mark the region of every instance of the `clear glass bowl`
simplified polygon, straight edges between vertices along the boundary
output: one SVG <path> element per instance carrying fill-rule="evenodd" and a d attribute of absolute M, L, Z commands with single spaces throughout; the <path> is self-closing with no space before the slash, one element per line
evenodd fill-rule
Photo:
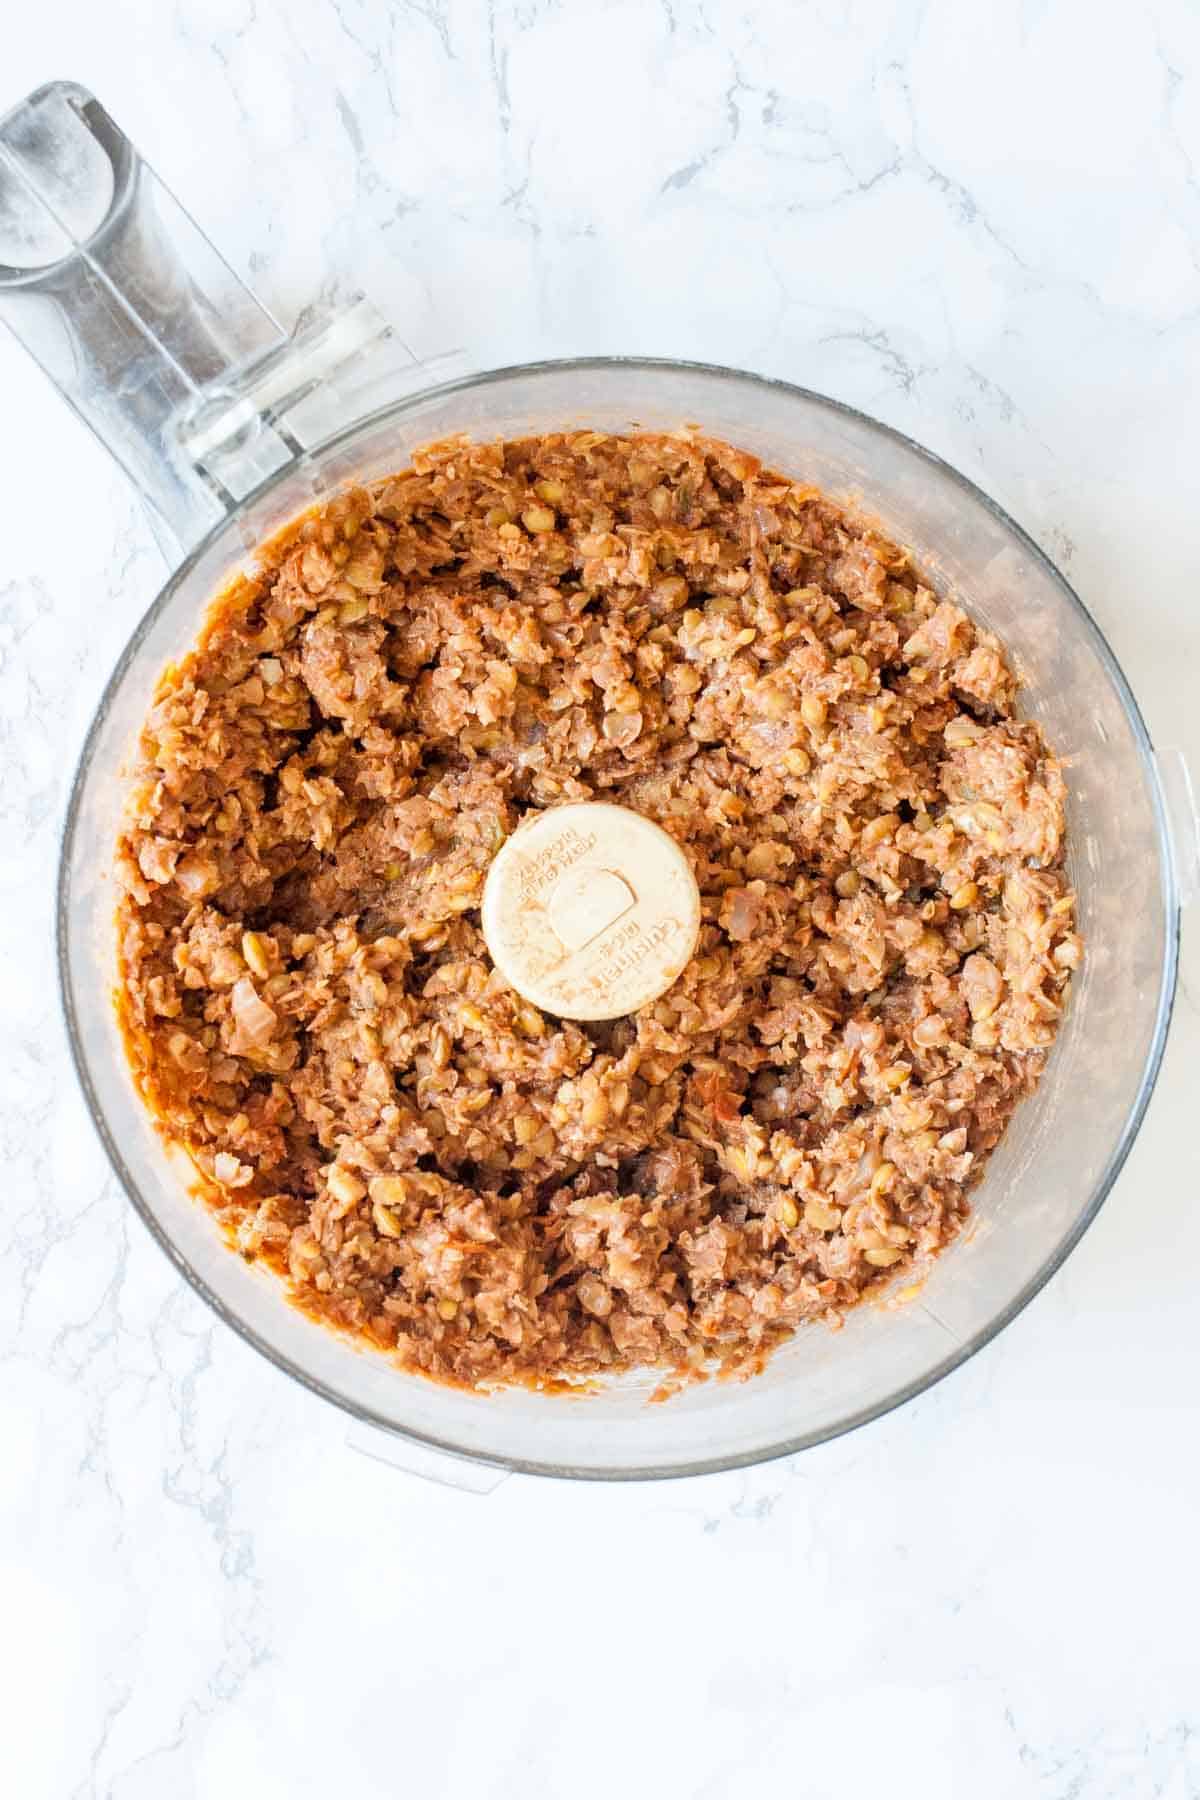
<path fill-rule="evenodd" d="M 1100 631 L 1061 575 L 1025 534 L 971 483 L 914 443 L 847 407 L 786 384 L 701 365 L 595 359 L 509 369 L 445 385 L 367 419 L 252 495 L 176 571 L 126 649 L 89 732 L 71 799 L 63 849 L 58 923 L 62 983 L 74 1054 L 97 1127 L 134 1206 L 177 1267 L 224 1320 L 288 1373 L 362 1420 L 449 1453 L 526 1471 L 606 1479 L 668 1476 L 730 1468 L 805 1448 L 872 1418 L 925 1389 L 992 1338 L 1045 1283 L 1094 1217 L 1126 1157 L 1149 1099 L 1164 1044 L 1175 978 L 1178 910 L 1165 818 L 1150 742 L 1133 697 Z M 149 1125 L 128 1075 L 110 1000 L 114 979 L 112 847 L 118 829 L 123 763 L 162 666 L 192 642 L 206 605 L 266 535 L 322 493 L 405 466 L 414 447 L 455 432 L 490 438 L 583 424 L 610 431 L 674 428 L 691 421 L 871 514 L 889 535 L 912 548 L 926 577 L 1004 640 L 1024 681 L 1023 704 L 1068 763 L 1071 877 L 1078 892 L 1086 959 L 1041 1087 L 1019 1110 L 974 1197 L 974 1224 L 939 1262 L 916 1300 L 859 1308 L 840 1332 L 806 1327 L 752 1381 L 703 1383 L 661 1405 L 647 1405 L 653 1377 L 624 1379 L 583 1398 L 514 1391 L 481 1397 L 436 1386 L 312 1323 L 288 1303 L 279 1281 L 230 1252 Z"/>

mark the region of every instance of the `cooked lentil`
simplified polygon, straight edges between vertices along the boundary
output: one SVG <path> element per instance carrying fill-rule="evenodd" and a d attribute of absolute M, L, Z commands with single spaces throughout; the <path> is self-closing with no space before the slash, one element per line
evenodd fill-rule
<path fill-rule="evenodd" d="M 1064 776 L 1035 724 L 1015 716 L 1015 682 L 998 641 L 924 586 L 907 553 L 809 487 L 700 435 L 612 437 L 588 431 L 505 443 L 432 445 L 401 474 L 333 498 L 264 549 L 259 570 L 219 598 L 192 652 L 164 673 L 139 742 L 119 862 L 120 1009 L 135 1080 L 165 1134 L 188 1149 L 241 1254 L 268 1260 L 304 1307 L 432 1376 L 463 1383 L 548 1382 L 647 1364 L 678 1375 L 753 1368 L 804 1320 L 828 1320 L 944 1249 L 968 1217 L 968 1195 L 1018 1101 L 1036 1086 L 1080 952 L 1063 860 Z M 490 858 L 529 810 L 599 797 L 642 811 L 674 835 L 692 861 L 704 902 L 697 954 L 668 993 L 635 1016 L 587 1028 L 545 1015 L 507 987 L 487 961 L 477 909 Z"/>

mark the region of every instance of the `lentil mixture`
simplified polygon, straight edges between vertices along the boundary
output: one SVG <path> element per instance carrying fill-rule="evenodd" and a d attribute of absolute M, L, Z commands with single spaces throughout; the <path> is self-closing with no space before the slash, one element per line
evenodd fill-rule
<path fill-rule="evenodd" d="M 671 1377 L 752 1370 L 804 1320 L 830 1322 L 904 1272 L 911 1279 L 963 1229 L 970 1191 L 1018 1102 L 1036 1086 L 1081 952 L 1063 863 L 1064 779 L 1037 726 L 1014 716 L 1015 681 L 998 641 L 924 586 L 907 553 L 815 491 L 701 435 L 616 437 L 583 432 L 486 445 L 455 439 L 426 449 L 405 472 L 332 499 L 265 547 L 258 570 L 218 599 L 192 652 L 164 673 L 140 739 L 119 858 L 120 1011 L 136 1083 L 165 1135 L 188 1150 L 238 1251 L 275 1267 L 303 1308 L 453 1383 L 556 1382 L 648 1365 Z M 666 995 L 634 1015 L 594 1026 L 564 1022 L 527 1003 L 492 969 L 480 931 L 481 888 L 494 853 L 530 810 L 610 799 L 653 818 L 685 849 L 700 886 L 704 918 L 695 955 Z"/>

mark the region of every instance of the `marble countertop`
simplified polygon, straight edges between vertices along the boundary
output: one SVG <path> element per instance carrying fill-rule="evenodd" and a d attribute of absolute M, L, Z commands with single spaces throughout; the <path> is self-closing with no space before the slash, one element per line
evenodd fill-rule
<path fill-rule="evenodd" d="M 613 1489 L 514 1477 L 487 1499 L 426 1484 L 357 1453 L 341 1416 L 280 1376 L 212 1318 L 148 1239 L 108 1170 L 67 1064 L 50 945 L 56 841 L 76 748 L 110 665 L 165 570 L 125 480 L 1 333 L 0 786 L 5 963 L 0 1301 L 0 1699 L 5 1790 L 24 1800 L 313 1800 L 327 1794 L 594 1800 L 613 1791 L 725 1800 L 776 1790 L 803 1800 L 1185 1800 L 1200 1793 L 1197 1375 L 1200 1371 L 1197 937 L 1157 1095 L 1118 1187 L 1069 1264 L 998 1341 L 924 1398 L 848 1439 L 750 1473 Z M 1200 16 L 1189 0 L 1115 9 L 1080 0 L 705 0 L 47 0 L 6 20 L 0 111 L 53 76 L 90 85 L 267 303 L 288 319 L 332 278 L 357 278 L 423 352 L 462 343 L 479 365 L 591 351 L 699 357 L 792 378 L 863 407 L 926 443 L 988 489 L 1060 561 L 1113 642 L 1158 740 L 1200 752 L 1196 472 L 1200 462 Z"/>

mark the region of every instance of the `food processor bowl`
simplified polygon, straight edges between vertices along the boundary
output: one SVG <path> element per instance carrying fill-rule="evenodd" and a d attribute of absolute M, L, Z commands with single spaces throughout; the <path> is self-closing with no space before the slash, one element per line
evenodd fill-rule
<path fill-rule="evenodd" d="M 392 1439 L 403 1462 L 406 1443 L 507 1469 L 604 1479 L 674 1476 L 729 1468 L 800 1450 L 867 1421 L 924 1390 L 988 1342 L 1040 1289 L 1082 1235 L 1116 1178 L 1146 1110 L 1165 1043 L 1175 978 L 1180 898 L 1154 752 L 1133 696 L 1102 634 L 1067 582 L 1028 536 L 967 479 L 902 435 L 837 402 L 789 384 L 699 364 L 636 359 L 585 359 L 498 370 L 411 393 L 307 450 L 269 408 L 257 411 L 289 453 L 239 499 L 229 493 L 138 626 L 106 689 L 84 747 L 66 819 L 57 915 L 62 986 L 73 1052 L 96 1126 L 134 1206 L 173 1262 L 221 1318 L 290 1375 Z M 211 1214 L 190 1192 L 185 1169 L 155 1132 L 131 1082 L 111 1003 L 115 977 L 113 846 L 121 823 L 124 766 L 162 668 L 192 644 L 207 606 L 277 527 L 348 482 L 367 482 L 406 466 L 417 447 L 456 433 L 487 440 L 585 425 L 604 432 L 675 431 L 692 422 L 863 513 L 911 551 L 927 582 L 1003 640 L 1022 680 L 1022 705 L 1064 760 L 1068 780 L 1069 876 L 1077 892 L 1085 958 L 1038 1091 L 1021 1105 L 974 1194 L 972 1222 L 920 1283 L 852 1310 L 840 1330 L 805 1326 L 750 1381 L 703 1380 L 654 1405 L 655 1373 L 623 1377 L 581 1394 L 508 1389 L 485 1395 L 439 1386 L 314 1322 L 290 1304 L 278 1278 L 232 1253 Z M 227 369 L 217 410 L 239 391 Z"/>

